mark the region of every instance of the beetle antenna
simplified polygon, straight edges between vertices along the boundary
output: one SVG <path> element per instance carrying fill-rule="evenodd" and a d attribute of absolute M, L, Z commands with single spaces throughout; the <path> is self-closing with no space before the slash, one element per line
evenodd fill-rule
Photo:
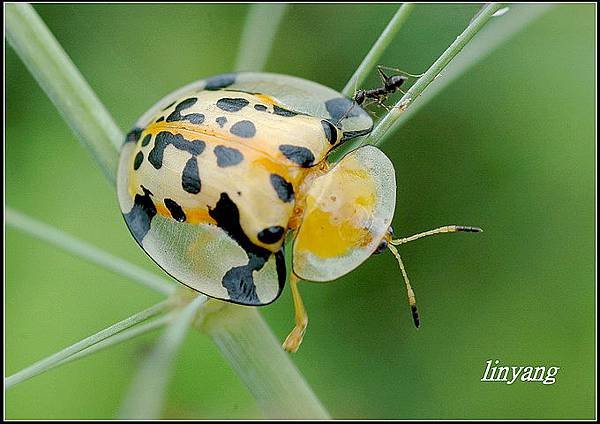
<path fill-rule="evenodd" d="M 389 249 L 395 257 L 401 270 L 406 287 L 408 299 L 414 323 L 417 328 L 420 326 L 420 321 L 416 303 L 416 298 L 403 263 L 396 246 L 428 236 L 442 233 L 461 232 L 482 232 L 483 229 L 476 227 L 451 225 L 437 228 L 432 230 L 416 234 L 410 237 L 395 239 L 391 239 L 391 234 L 386 237 L 388 250 Z"/>
<path fill-rule="evenodd" d="M 424 232 L 413 235 L 409 237 L 392 240 L 390 240 L 390 244 L 397 246 L 412 241 L 428 236 L 444 233 L 461 232 L 482 232 L 483 230 L 477 227 L 463 226 L 451 225 L 449 226 L 445 226 Z"/>
<path fill-rule="evenodd" d="M 388 244 L 388 249 L 390 250 L 397 260 L 402 273 L 406 288 L 407 292 L 409 307 L 410 305 L 412 317 L 415 325 L 418 329 L 420 322 L 418 311 L 416 304 L 416 298 L 413 290 L 410 284 L 408 276 L 401 258 L 399 253 L 395 246 L 391 244 Z"/>

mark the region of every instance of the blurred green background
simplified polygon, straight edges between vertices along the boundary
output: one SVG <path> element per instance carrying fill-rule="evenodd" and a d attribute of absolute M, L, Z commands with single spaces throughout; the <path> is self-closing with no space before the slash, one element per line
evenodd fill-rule
<path fill-rule="evenodd" d="M 382 147 L 396 165 L 398 190 L 394 230 L 403 236 L 449 223 L 483 226 L 485 233 L 440 236 L 403 246 L 401 250 L 419 302 L 423 325 L 417 332 L 413 326 L 400 273 L 391 254 L 373 257 L 353 273 L 332 284 L 303 284 L 301 289 L 311 322 L 303 344 L 293 359 L 328 410 L 336 418 L 434 419 L 439 418 L 594 418 L 595 407 L 595 5 L 557 5 L 466 72 L 421 109 Z M 124 131 L 161 96 L 193 80 L 232 70 L 248 4 L 90 5 L 39 4 L 34 6 Z M 6 204 L 159 274 L 160 270 L 140 251 L 124 225 L 113 190 L 11 48 L 6 51 Z M 8 227 L 6 232 L 5 371 L 8 375 L 161 299 L 157 294 Z M 395 11 L 394 4 L 294 4 L 288 8 L 265 70 L 296 75 L 341 89 Z M 33 378 L 6 392 L 6 419 L 76 419 L 113 418 L 143 355 L 157 336 L 158 331 Z M 251 396 L 208 338 L 191 331 L 178 358 L 169 392 L 165 418 L 257 418 L 261 416 Z M 479 6 L 472 4 L 420 4 L 380 62 L 412 72 L 423 72 L 465 27 Z M 499 359 L 503 365 L 561 366 L 555 385 L 517 382 L 512 385 L 479 382 L 488 359 Z M 281 341 L 294 324 L 290 293 L 287 289 L 279 301 L 260 310 Z M 365 86 L 378 83 L 374 74 Z"/>

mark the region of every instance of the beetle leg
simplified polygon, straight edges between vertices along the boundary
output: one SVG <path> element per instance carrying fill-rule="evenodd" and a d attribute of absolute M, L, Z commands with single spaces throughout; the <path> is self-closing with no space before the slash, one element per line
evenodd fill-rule
<path fill-rule="evenodd" d="M 308 322 L 308 317 L 305 309 L 298 289 L 297 284 L 300 279 L 292 272 L 290 276 L 290 283 L 294 305 L 295 311 L 295 326 L 289 334 L 283 344 L 284 349 L 289 352 L 296 352 L 301 344 Z"/>

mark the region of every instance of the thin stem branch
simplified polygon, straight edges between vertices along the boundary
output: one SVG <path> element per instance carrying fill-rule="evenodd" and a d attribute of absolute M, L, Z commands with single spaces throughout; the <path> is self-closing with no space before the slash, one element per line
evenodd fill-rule
<path fill-rule="evenodd" d="M 490 3 L 475 17 L 467 27 L 430 67 L 415 83 L 397 103 L 391 110 L 378 124 L 366 139 L 363 144 L 367 143 L 376 145 L 380 143 L 384 137 L 398 120 L 402 114 L 419 95 L 427 88 L 449 63 L 462 49 L 480 30 L 502 6 L 502 3 Z"/>
<path fill-rule="evenodd" d="M 6 223 L 10 226 L 54 245 L 76 256 L 126 277 L 158 292 L 168 295 L 174 293 L 176 286 L 169 281 L 115 256 L 81 240 L 75 238 L 60 230 L 26 215 L 10 207 L 6 207 Z"/>
<path fill-rule="evenodd" d="M 99 99 L 31 5 L 24 3 L 7 3 L 5 11 L 6 36 L 11 45 L 74 132 L 100 165 L 109 181 L 114 182 L 118 160 L 117 149 L 125 138 Z"/>
<path fill-rule="evenodd" d="M 266 418 L 273 419 L 330 419 L 329 415 L 297 369 L 289 360 L 289 356 L 285 353 L 256 308 L 247 307 L 210 301 L 203 311 L 206 315 L 197 324 L 212 337 L 223 355 L 230 363 L 257 401 Z M 210 312 L 211 306 L 217 312 Z"/>
<path fill-rule="evenodd" d="M 87 348 L 72 355 L 57 363 L 54 367 L 56 367 L 85 357 L 109 347 L 116 345 L 152 331 L 163 326 L 172 320 L 177 313 L 173 312 L 161 316 L 148 322 L 140 324 L 113 335 Z"/>
<path fill-rule="evenodd" d="M 259 71 L 264 68 L 278 29 L 288 6 L 286 3 L 269 3 L 267 4 L 257 3 L 249 5 L 249 10 L 245 22 L 244 27 L 240 41 L 240 46 L 235 67 L 236 71 Z"/>
<path fill-rule="evenodd" d="M 347 83 L 341 93 L 348 98 L 354 94 L 355 87 L 359 87 L 376 65 L 386 49 L 393 40 L 396 35 L 413 10 L 415 5 L 411 3 L 404 3 L 399 8 L 377 40 Z"/>
<path fill-rule="evenodd" d="M 419 97 L 397 120 L 387 134 L 393 134 L 401 126 L 416 112 L 434 98 L 439 93 L 475 65 L 488 56 L 497 48 L 522 30 L 528 25 L 555 7 L 557 4 L 537 4 L 533 5 L 521 4 L 512 4 L 508 13 L 500 18 L 494 19 L 493 25 L 488 25 L 473 38 L 463 49 L 460 54 L 451 61 L 443 71 L 443 77 L 437 79 L 427 88 L 427 95 Z"/>
<path fill-rule="evenodd" d="M 161 413 L 174 359 L 195 316 L 200 307 L 209 299 L 203 295 L 198 295 L 180 311 L 178 315 L 157 342 L 153 350 L 143 361 L 140 368 L 131 385 L 125 398 L 120 415 L 121 419 L 159 419 Z"/>
<path fill-rule="evenodd" d="M 5 390 L 19 383 L 44 372 L 52 368 L 65 359 L 111 336 L 163 312 L 171 306 L 171 302 L 164 301 L 135 314 L 100 331 L 58 352 L 43 359 L 20 371 L 6 378 L 5 379 Z"/>

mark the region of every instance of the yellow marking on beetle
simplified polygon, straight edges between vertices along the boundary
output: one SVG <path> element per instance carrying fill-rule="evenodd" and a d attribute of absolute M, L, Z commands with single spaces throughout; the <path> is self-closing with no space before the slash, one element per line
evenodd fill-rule
<path fill-rule="evenodd" d="M 207 209 L 196 208 L 192 209 L 184 209 L 184 213 L 186 214 L 186 222 L 192 224 L 197 224 L 204 223 L 216 225 L 216 221 L 210 216 Z"/>
<path fill-rule="evenodd" d="M 185 209 L 184 207 L 184 211 L 186 218 L 185 222 L 191 224 L 201 224 L 203 223 L 216 225 L 216 221 L 210 216 L 207 209 L 196 208 L 190 209 Z M 170 212 L 162 202 L 158 203 L 158 201 L 155 205 L 158 214 L 170 219 L 173 219 Z"/>
<path fill-rule="evenodd" d="M 315 255 L 324 258 L 332 258 L 345 255 L 352 248 L 358 246 L 365 246 L 369 244 L 371 240 L 371 235 L 367 228 L 357 228 L 351 221 L 347 220 L 341 221 L 331 213 L 315 208 L 310 214 L 306 215 L 302 223 L 302 231 L 306 231 L 311 236 L 298 239 L 294 247 L 300 251 L 309 251 Z M 310 195 L 307 200 L 309 206 L 315 201 Z"/>
<path fill-rule="evenodd" d="M 372 206 L 374 203 L 374 194 L 372 194 L 368 196 L 360 196 L 355 199 L 356 204 L 359 205 L 363 206 L 368 207 Z"/>
<path fill-rule="evenodd" d="M 172 219 L 172 217 L 170 211 L 161 203 L 156 203 L 155 206 L 157 213 L 164 217 Z"/>
<path fill-rule="evenodd" d="M 306 211 L 301 223 L 301 231 L 303 235 L 296 240 L 295 249 L 307 251 L 321 258 L 332 258 L 342 256 L 354 248 L 368 246 L 372 240 L 372 235 L 369 229 L 370 221 L 375 209 L 377 201 L 375 184 L 371 175 L 354 159 L 349 158 L 342 165 L 335 167 L 323 177 L 329 179 L 323 184 L 318 184 L 319 190 L 315 190 L 306 196 Z"/>
<path fill-rule="evenodd" d="M 217 136 L 222 137 L 226 132 L 221 130 L 217 131 L 214 126 L 205 124 L 196 124 L 186 121 L 166 122 L 162 121 L 157 123 L 153 123 L 144 129 L 144 132 L 150 133 L 154 135 L 159 133 L 162 131 L 167 131 L 176 134 L 180 134 L 185 138 L 189 140 L 197 139 L 199 135 Z M 229 136 L 225 139 L 232 140 L 233 136 Z"/>
<path fill-rule="evenodd" d="M 287 168 L 269 158 L 265 157 L 258 157 L 255 159 L 251 160 L 251 169 L 256 171 L 260 169 L 264 170 L 272 174 L 277 174 L 285 178 L 287 175 Z"/>
<path fill-rule="evenodd" d="M 257 155 L 255 159 L 251 158 L 251 168 L 259 168 L 264 170 L 270 173 L 279 175 L 290 182 L 295 183 L 292 181 L 290 181 L 290 171 L 293 171 L 295 167 L 289 167 L 285 165 L 280 162 L 273 160 L 269 157 L 261 157 Z"/>
<path fill-rule="evenodd" d="M 280 103 L 278 102 L 272 97 L 265 94 L 262 94 L 259 93 L 252 95 L 257 98 L 263 102 L 270 105 L 280 105 Z"/>
<path fill-rule="evenodd" d="M 138 176 L 137 172 L 133 168 L 133 164 L 135 156 L 132 154 L 127 166 L 128 178 L 128 184 L 127 188 L 128 192 L 132 199 L 134 199 L 136 194 L 138 194 L 139 185 L 138 180 Z"/>

